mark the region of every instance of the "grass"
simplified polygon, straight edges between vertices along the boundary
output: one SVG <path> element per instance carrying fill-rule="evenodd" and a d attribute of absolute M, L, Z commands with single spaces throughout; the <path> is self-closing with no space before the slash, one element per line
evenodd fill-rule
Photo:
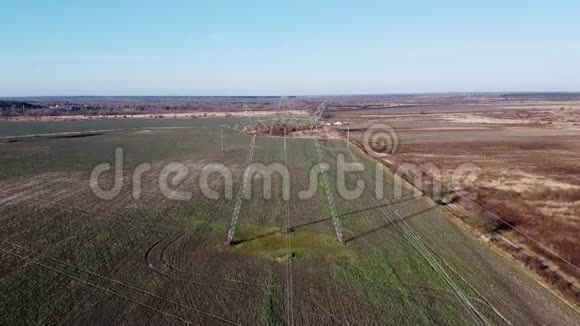
<path fill-rule="evenodd" d="M 228 118 L 179 119 L 115 119 L 93 120 L 61 121 L 45 121 L 41 122 L 29 121 L 0 121 L 0 137 L 5 136 L 14 136 L 36 134 L 43 134 L 102 130 L 119 129 L 148 128 L 180 127 L 203 128 L 219 128 L 219 126 L 224 124 L 233 125 L 237 123 L 243 126 L 248 123 L 248 118 L 230 117 Z"/>
<path fill-rule="evenodd" d="M 290 234 L 288 238 L 279 228 L 256 225 L 246 225 L 241 225 L 237 236 L 240 242 L 232 249 L 235 253 L 243 255 L 252 255 L 264 258 L 274 262 L 284 262 L 284 257 L 287 253 L 287 242 L 289 241 L 292 252 L 296 258 L 310 258 L 323 256 L 328 257 L 341 257 L 352 258 L 355 254 L 352 249 L 338 242 L 335 236 L 305 231 Z"/>
<path fill-rule="evenodd" d="M 277 326 L 284 325 L 284 320 L 279 309 L 279 304 L 276 300 L 280 297 L 280 293 L 277 293 L 276 289 L 280 283 L 278 279 L 274 273 L 270 273 L 268 277 L 268 285 L 266 290 L 264 293 L 261 309 L 261 315 L 262 321 L 264 325 L 273 326 Z"/>
<path fill-rule="evenodd" d="M 221 159 L 223 155 L 220 150 L 220 128 L 216 121 L 205 119 L 212 122 L 206 126 L 184 129 L 165 129 L 151 130 L 147 133 L 131 130 L 110 132 L 89 137 L 69 138 L 36 138 L 26 141 L 10 143 L 0 143 L 0 155 L 3 160 L 0 172 L 0 180 L 10 178 L 50 172 L 61 172 L 72 171 L 87 172 L 93 169 L 99 163 L 113 161 L 116 147 L 123 147 L 126 168 L 130 168 L 144 162 L 150 162 L 162 160 L 177 160 L 201 158 L 208 158 Z M 249 137 L 241 137 L 230 130 L 223 130 L 225 142 L 229 147 L 227 154 L 242 158 L 244 154 L 238 151 L 238 147 L 242 151 L 246 149 Z M 176 119 L 177 127 L 185 122 Z M 122 127 L 125 120 L 121 120 L 118 127 Z"/>
<path fill-rule="evenodd" d="M 418 255 L 413 255 L 414 249 L 403 240 L 392 238 L 379 248 L 372 249 L 368 254 L 357 258 L 351 261 L 338 264 L 335 269 L 336 277 L 352 287 L 360 299 L 368 302 L 383 315 L 389 317 L 385 321 L 390 320 L 414 324 L 440 324 L 453 319 L 454 323 L 467 324 L 471 322 L 460 304 L 442 281 L 428 265 Z M 414 314 L 408 314 L 411 310 Z"/>

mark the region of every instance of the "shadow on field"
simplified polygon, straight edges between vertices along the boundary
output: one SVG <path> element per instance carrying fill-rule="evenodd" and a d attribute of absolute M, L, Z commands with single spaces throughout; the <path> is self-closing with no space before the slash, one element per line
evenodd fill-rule
<path fill-rule="evenodd" d="M 379 205 L 372 206 L 344 213 L 338 215 L 339 218 L 347 217 L 351 217 L 357 214 L 382 208 L 391 205 L 395 205 L 402 204 L 409 201 L 416 200 L 415 196 L 410 196 L 412 197 L 404 198 L 398 202 L 390 203 L 386 203 Z M 329 221 L 333 218 L 330 217 L 326 217 L 324 218 L 289 227 L 288 232 L 294 232 L 299 229 L 305 228 L 310 226 Z M 236 240 L 232 242 L 232 245 L 237 245 L 271 236 L 282 231 L 272 231 L 266 233 L 257 235 L 252 237 Z M 384 225 L 380 227 L 369 231 L 357 236 L 354 236 L 346 240 L 345 239 L 345 243 L 351 241 L 368 234 L 376 232 L 380 230 L 389 226 L 390 225 Z M 402 218 L 410 218 L 423 213 L 439 206 L 437 205 L 427 209 Z"/>
<path fill-rule="evenodd" d="M 380 205 L 372 206 L 344 213 L 338 215 L 339 218 L 344 217 L 352 216 L 363 212 L 370 211 L 384 207 L 388 207 L 389 203 L 385 203 Z M 290 232 L 293 232 L 294 230 L 304 228 L 310 226 L 327 221 L 331 220 L 331 217 L 327 217 L 325 218 L 308 222 L 294 226 L 290 227 Z M 389 205 L 395 205 L 402 204 L 406 202 L 411 201 L 417 199 L 412 196 L 407 198 L 403 198 L 401 201 L 391 203 Z"/>
<path fill-rule="evenodd" d="M 241 239 L 232 241 L 231 245 L 238 245 L 243 243 L 252 241 L 267 237 L 273 235 L 277 233 L 279 233 L 279 231 L 272 231 L 270 232 L 258 235 L 248 238 Z"/>
<path fill-rule="evenodd" d="M 394 224 L 401 223 L 401 220 L 398 219 L 392 222 L 390 220 L 389 222 L 373 229 L 369 230 L 357 235 L 351 236 L 353 237 L 344 240 L 345 244 L 356 240 L 380 231 L 390 227 L 394 225 Z M 428 208 L 414 213 L 406 216 L 402 216 L 403 221 L 404 220 L 409 219 L 427 212 L 437 208 L 439 207 L 439 205 L 435 205 Z"/>

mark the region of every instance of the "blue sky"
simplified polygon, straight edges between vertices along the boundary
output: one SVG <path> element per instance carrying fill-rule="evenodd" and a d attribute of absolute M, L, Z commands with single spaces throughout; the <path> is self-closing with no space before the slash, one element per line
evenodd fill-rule
<path fill-rule="evenodd" d="M 580 91 L 580 3 L 576 1 L 443 1 L 191 1 L 63 1 L 23 1 L 1 0 L 0 8 L 0 96 L 67 95 L 290 95 L 433 92 L 506 91 Z"/>

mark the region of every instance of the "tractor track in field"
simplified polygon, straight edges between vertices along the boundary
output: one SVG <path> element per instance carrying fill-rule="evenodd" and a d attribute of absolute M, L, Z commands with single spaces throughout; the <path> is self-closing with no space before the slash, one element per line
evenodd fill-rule
<path fill-rule="evenodd" d="M 169 241 L 165 246 L 161 248 L 161 251 L 159 255 L 155 255 L 157 260 L 161 261 L 161 266 L 158 266 L 152 255 L 153 251 L 163 242 L 169 238 L 169 236 L 166 236 L 153 244 L 146 252 L 144 256 L 144 260 L 146 264 L 149 268 L 157 273 L 170 279 L 174 281 L 179 281 L 200 286 L 212 288 L 219 290 L 229 291 L 234 292 L 248 294 L 251 292 L 243 291 L 238 289 L 227 287 L 217 285 L 208 283 L 200 282 L 194 280 L 176 277 L 171 275 L 167 272 L 162 269 L 166 265 L 162 263 L 163 259 L 162 256 L 168 246 L 175 242 L 179 237 Z"/>
<path fill-rule="evenodd" d="M 170 234 L 157 241 L 146 251 L 144 259 L 148 267 L 159 274 L 176 281 L 180 281 L 192 284 L 236 292 L 250 294 L 250 292 L 244 291 L 238 289 L 215 285 L 214 284 L 195 281 L 171 275 L 167 270 L 176 272 L 180 274 L 188 275 L 207 279 L 209 281 L 213 281 L 217 283 L 222 282 L 226 282 L 249 286 L 255 288 L 264 289 L 268 287 L 265 285 L 259 284 L 224 278 L 215 278 L 202 273 L 198 273 L 180 269 L 168 261 L 166 253 L 168 249 L 185 236 L 188 232 L 181 232 L 181 233 L 163 245 L 161 244 L 168 239 L 170 239 Z M 159 246 L 161 251 L 157 254 L 153 254 Z"/>
<path fill-rule="evenodd" d="M 168 248 L 176 243 L 187 235 L 187 232 L 183 232 L 180 236 L 175 239 L 165 246 L 164 246 L 160 255 L 163 266 L 168 268 L 178 273 L 195 277 L 200 277 L 211 281 L 220 282 L 227 282 L 232 283 L 258 288 L 265 290 L 270 286 L 266 284 L 261 284 L 248 282 L 227 278 L 218 278 L 210 276 L 206 274 L 182 269 L 171 263 L 166 257 L 166 252 Z"/>
<path fill-rule="evenodd" d="M 48 265 L 39 260 L 43 258 L 53 262 L 61 266 L 69 267 L 86 274 L 109 282 L 120 286 L 127 289 L 132 290 L 183 309 L 187 309 L 230 325 L 239 325 L 239 324 L 216 315 L 204 311 L 194 306 L 185 306 L 178 302 L 167 299 L 149 291 L 130 285 L 126 283 L 91 271 L 79 266 L 54 258 L 45 256 L 38 252 L 12 242 L 4 241 L 16 248 L 27 250 L 32 254 L 36 254 L 36 257 L 32 258 L 0 247 L 1 251 L 30 262 L 35 265 L 66 277 L 86 285 L 106 292 L 122 298 L 138 305 L 166 316 L 183 322 L 187 324 L 192 324 L 192 322 L 147 304 L 141 302 L 125 294 L 115 291 L 108 287 L 101 286 L 97 284 L 81 278 L 56 267 Z"/>

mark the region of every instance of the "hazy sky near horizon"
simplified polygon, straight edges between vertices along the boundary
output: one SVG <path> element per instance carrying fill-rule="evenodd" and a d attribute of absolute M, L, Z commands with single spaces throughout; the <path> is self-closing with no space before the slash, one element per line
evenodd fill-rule
<path fill-rule="evenodd" d="M 580 91 L 580 1 L 468 1 L 315 1 L 108 1 L 57 0 L 51 1 L 23 1 L 1 0 L 0 8 L 0 96 L 83 95 L 290 95 L 432 92 L 509 91 Z"/>

